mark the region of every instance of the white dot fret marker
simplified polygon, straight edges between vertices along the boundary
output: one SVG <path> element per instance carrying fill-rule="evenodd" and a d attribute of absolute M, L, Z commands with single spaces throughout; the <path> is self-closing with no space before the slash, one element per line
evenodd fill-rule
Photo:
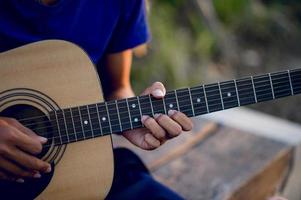
<path fill-rule="evenodd" d="M 200 100 L 202 99 L 198 98 L 195 100 L 199 103 L 202 101 Z"/>
<path fill-rule="evenodd" d="M 84 124 L 87 125 L 88 123 L 87 119 L 86 121 L 85 119 Z"/>
<path fill-rule="evenodd" d="M 138 122 L 138 118 L 134 118 L 134 122 Z"/>
<path fill-rule="evenodd" d="M 231 97 L 232 94 L 229 92 L 227 93 L 227 97 Z"/>
<path fill-rule="evenodd" d="M 106 117 L 102 117 L 102 121 L 106 121 Z"/>
<path fill-rule="evenodd" d="M 172 108 L 173 108 L 173 104 L 169 104 L 169 107 Z"/>
<path fill-rule="evenodd" d="M 133 104 L 131 105 L 133 109 L 134 108 L 136 107 L 136 104 Z"/>

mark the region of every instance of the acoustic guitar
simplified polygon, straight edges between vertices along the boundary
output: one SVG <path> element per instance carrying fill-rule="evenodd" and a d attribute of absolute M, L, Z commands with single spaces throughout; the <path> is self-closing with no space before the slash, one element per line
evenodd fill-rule
<path fill-rule="evenodd" d="M 143 114 L 152 116 L 156 113 L 167 113 L 169 109 L 178 110 L 191 117 L 231 108 L 294 95 L 301 93 L 301 69 L 296 69 L 216 83 L 188 88 L 184 88 L 167 92 L 163 99 L 155 99 L 148 95 L 113 101 L 103 102 L 102 92 L 98 74 L 86 53 L 77 46 L 69 42 L 57 40 L 50 40 L 30 44 L 0 54 L 0 116 L 6 116 L 15 118 L 24 125 L 40 135 L 48 138 L 48 142 L 39 157 L 53 165 L 53 173 L 42 175 L 42 180 L 28 179 L 22 184 L 1 181 L 0 188 L 7 188 L 7 194 L 0 194 L 2 200 L 11 192 L 29 196 L 34 199 L 104 199 L 110 188 L 113 176 L 113 158 L 111 138 L 111 134 L 142 127 L 140 119 Z"/>

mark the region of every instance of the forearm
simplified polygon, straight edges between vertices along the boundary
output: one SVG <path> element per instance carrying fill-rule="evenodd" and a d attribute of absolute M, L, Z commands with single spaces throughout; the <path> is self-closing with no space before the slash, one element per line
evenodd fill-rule
<path fill-rule="evenodd" d="M 103 67 L 99 68 L 101 80 L 102 82 L 104 95 L 106 100 L 120 99 L 135 96 L 131 86 L 130 81 L 130 75 L 132 59 L 132 50 L 126 50 L 119 53 L 111 54 L 107 55 Z"/>

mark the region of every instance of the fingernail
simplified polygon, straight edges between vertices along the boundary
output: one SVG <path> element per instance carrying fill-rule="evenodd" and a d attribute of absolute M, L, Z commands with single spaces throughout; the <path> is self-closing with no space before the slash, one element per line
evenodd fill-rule
<path fill-rule="evenodd" d="M 141 118 L 141 122 L 144 123 L 145 121 L 146 120 L 150 117 L 146 115 L 143 115 Z"/>
<path fill-rule="evenodd" d="M 15 181 L 19 183 L 24 183 L 25 181 L 23 180 L 25 179 L 19 178 Z"/>
<path fill-rule="evenodd" d="M 51 166 L 50 166 L 46 169 L 45 173 L 50 173 L 52 169 L 51 170 Z"/>
<path fill-rule="evenodd" d="M 168 113 L 169 116 L 171 116 L 177 112 L 176 110 L 169 110 Z"/>
<path fill-rule="evenodd" d="M 44 144 L 45 143 L 46 143 L 48 139 L 44 137 L 38 136 L 39 141 Z"/>
<path fill-rule="evenodd" d="M 153 96 L 158 97 L 163 97 L 164 95 L 163 91 L 159 89 L 157 89 L 152 92 Z"/>
<path fill-rule="evenodd" d="M 34 174 L 33 177 L 36 178 L 41 178 L 41 174 L 38 172 Z"/>
<path fill-rule="evenodd" d="M 156 119 L 162 114 L 155 114 L 154 117 Z"/>

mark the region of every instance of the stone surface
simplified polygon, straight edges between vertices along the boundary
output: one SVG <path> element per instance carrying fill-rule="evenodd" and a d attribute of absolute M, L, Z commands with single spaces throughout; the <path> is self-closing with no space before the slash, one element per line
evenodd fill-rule
<path fill-rule="evenodd" d="M 181 195 L 186 199 L 218 200 L 222 199 L 226 199 L 243 184 L 258 173 L 280 153 L 290 148 L 289 145 L 266 138 L 251 134 L 232 128 L 224 126 L 219 126 L 217 130 L 211 134 L 180 156 L 157 168 L 153 173 L 156 179 L 168 186 Z M 193 131 L 189 133 L 185 133 L 174 139 L 168 142 L 158 149 L 154 151 L 144 151 L 134 147 L 121 137 L 115 136 L 113 139 L 114 146 L 125 146 L 132 149 L 142 158 L 146 165 L 150 166 L 153 162 L 171 152 L 176 148 L 184 144 L 191 139 L 205 127 L 208 122 L 197 118 L 194 124 L 196 125 Z"/>

